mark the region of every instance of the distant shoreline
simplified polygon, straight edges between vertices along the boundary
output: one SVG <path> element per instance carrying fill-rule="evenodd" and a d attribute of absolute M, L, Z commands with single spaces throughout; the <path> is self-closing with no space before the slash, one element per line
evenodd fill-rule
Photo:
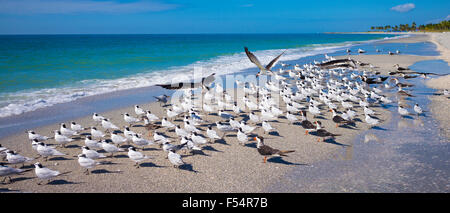
<path fill-rule="evenodd" d="M 433 32 L 323 32 L 326 34 L 385 34 L 396 35 L 413 34 L 424 34 L 435 33 Z"/>

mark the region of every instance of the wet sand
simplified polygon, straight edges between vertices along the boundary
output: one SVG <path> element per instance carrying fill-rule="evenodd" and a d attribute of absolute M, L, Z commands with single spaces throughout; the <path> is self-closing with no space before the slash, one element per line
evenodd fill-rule
<path fill-rule="evenodd" d="M 84 170 L 79 166 L 75 156 L 81 152 L 80 147 L 84 145 L 84 140 L 77 140 L 58 150 L 68 154 L 62 158 L 51 158 L 46 162 L 39 159 L 32 162 L 40 161 L 44 166 L 63 172 L 71 172 L 64 176 L 57 177 L 47 185 L 36 185 L 38 181 L 33 170 L 18 176 L 13 176 L 13 183 L 0 187 L 9 190 L 19 190 L 25 192 L 265 192 L 266 186 L 275 181 L 279 181 L 282 176 L 292 168 L 297 166 L 306 167 L 315 162 L 332 158 L 343 147 L 351 147 L 354 140 L 359 134 L 370 127 L 361 121 L 356 123 L 357 129 L 341 128 L 336 128 L 332 121 L 330 112 L 324 112 L 320 120 L 328 131 L 342 135 L 333 140 L 317 142 L 317 136 L 307 135 L 301 126 L 289 124 L 282 116 L 277 122 L 271 122 L 272 126 L 277 129 L 277 133 L 264 134 L 261 127 L 252 133 L 265 136 L 265 144 L 281 150 L 296 150 L 287 157 L 276 157 L 269 159 L 267 164 L 262 163 L 263 157 L 257 152 L 255 143 L 249 143 L 244 146 L 239 145 L 235 133 L 227 133 L 225 139 L 203 146 L 203 153 L 183 155 L 183 160 L 188 164 L 179 169 L 173 168 L 169 161 L 164 157 L 168 156 L 157 146 L 149 146 L 142 152 L 155 158 L 143 162 L 140 169 L 133 167 L 134 162 L 127 158 L 126 152 L 120 153 L 113 158 L 109 158 L 99 161 L 109 161 L 110 164 L 100 165 L 93 169 L 90 175 L 83 175 Z M 410 56 L 365 56 L 351 56 L 358 60 L 371 63 L 383 69 L 383 74 L 389 69 L 393 69 L 393 64 L 398 63 L 402 66 L 408 66 L 416 61 L 432 59 L 434 57 Z M 33 151 L 25 133 L 21 133 L 0 140 L 0 144 L 29 157 L 35 157 L 37 153 Z M 133 106 L 110 111 L 102 114 L 120 127 L 125 125 L 121 113 L 128 112 L 134 116 Z M 49 136 L 53 135 L 52 131 L 59 128 L 59 123 L 34 129 L 37 133 Z M 161 118 L 164 112 L 158 103 L 149 103 L 141 106 L 145 109 L 149 109 Z M 375 108 L 379 118 L 385 122 L 389 122 L 391 116 L 387 109 Z M 73 120 L 85 127 L 95 125 L 93 119 L 90 116 Z M 169 136 L 176 145 L 180 142 L 173 131 L 160 131 Z M 149 138 L 148 133 L 143 127 L 132 127 L 133 131 L 144 134 L 145 138 Z M 210 115 L 207 119 L 210 123 L 220 119 L 217 115 Z M 179 119 L 175 124 L 181 124 L 183 119 Z M 309 120 L 314 120 L 311 115 L 307 115 Z M 357 108 L 358 114 L 362 114 L 362 110 Z M 246 117 L 238 117 L 238 122 Z M 362 115 L 357 118 L 363 120 Z M 204 125 L 201 129 L 206 130 Z M 55 142 L 50 140 L 50 144 Z"/>
<path fill-rule="evenodd" d="M 449 110 L 450 104 L 448 97 L 442 96 L 429 96 L 432 101 L 430 108 L 433 115 L 440 123 L 440 128 L 443 135 L 447 137 L 450 142 L 450 114 Z M 438 58 L 445 60 L 450 66 L 450 33 L 432 33 L 430 41 L 436 44 L 438 51 L 442 54 Z M 439 90 L 450 89 L 450 75 L 445 76 L 429 80 L 426 85 L 431 88 L 437 89 Z M 448 110 L 441 110 L 446 109 Z"/>
<path fill-rule="evenodd" d="M 450 109 L 450 100 L 448 96 L 440 95 L 430 96 L 432 102 L 430 105 L 430 110 L 433 115 L 433 117 L 437 119 L 440 123 L 440 130 L 443 135 L 450 141 L 450 113 L 448 109 Z M 450 89 L 450 75 L 449 75 L 429 80 L 425 83 L 428 87 L 440 90 L 442 94 L 442 89 Z"/>

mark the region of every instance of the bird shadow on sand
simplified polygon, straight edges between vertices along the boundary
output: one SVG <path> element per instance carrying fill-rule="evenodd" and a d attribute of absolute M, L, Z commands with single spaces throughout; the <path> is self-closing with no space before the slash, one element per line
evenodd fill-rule
<path fill-rule="evenodd" d="M 75 137 L 71 139 L 78 140 L 82 140 L 84 138 L 80 137 Z"/>
<path fill-rule="evenodd" d="M 128 156 L 124 154 L 119 154 L 121 155 L 114 155 L 113 158 L 128 158 Z"/>
<path fill-rule="evenodd" d="M 117 165 L 121 163 L 117 163 L 110 161 L 98 161 L 102 164 L 100 165 Z"/>
<path fill-rule="evenodd" d="M 144 162 L 146 163 L 142 163 L 138 166 L 142 167 L 146 167 L 149 168 L 147 167 L 162 168 L 166 167 L 168 166 L 163 166 L 157 165 L 153 163 L 149 162 Z"/>
<path fill-rule="evenodd" d="M 401 118 L 406 119 L 414 119 L 412 116 L 408 115 L 403 115 L 405 116 L 401 116 Z"/>
<path fill-rule="evenodd" d="M 276 131 L 272 131 L 268 133 L 269 135 L 273 136 L 284 137 L 282 136 Z"/>
<path fill-rule="evenodd" d="M 353 121 L 356 122 L 361 122 L 363 121 L 359 118 L 354 118 Z"/>
<path fill-rule="evenodd" d="M 26 180 L 33 179 L 36 177 L 16 177 L 18 178 L 13 178 L 12 181 L 12 183 L 14 183 Z"/>
<path fill-rule="evenodd" d="M 11 192 L 20 192 L 20 190 L 11 189 L 7 188 L 0 188 L 0 193 Z"/>
<path fill-rule="evenodd" d="M 385 104 L 387 105 L 381 105 L 381 107 L 385 109 L 393 108 L 396 106 L 389 104 Z"/>
<path fill-rule="evenodd" d="M 111 171 L 104 169 L 98 169 L 90 171 L 91 174 L 103 174 L 118 173 L 122 173 L 122 171 Z"/>
<path fill-rule="evenodd" d="M 75 184 L 79 184 L 82 182 L 73 182 L 61 179 L 57 179 L 59 180 L 53 180 L 47 183 L 47 185 L 60 185 Z"/>
<path fill-rule="evenodd" d="M 64 148 L 80 148 L 80 146 L 76 144 L 71 144 L 73 145 L 69 145 Z"/>
<path fill-rule="evenodd" d="M 329 139 L 325 139 L 325 140 L 321 142 L 326 143 L 327 143 L 336 145 L 346 147 L 351 146 L 349 145 L 344 144 L 337 142 L 335 139 L 331 138 L 327 138 Z"/>
<path fill-rule="evenodd" d="M 187 171 L 191 172 L 198 173 L 198 171 L 194 170 L 192 165 L 190 164 L 184 164 L 180 166 L 179 165 L 178 169 Z"/>
<path fill-rule="evenodd" d="M 144 127 L 144 126 L 140 124 L 137 124 L 132 126 L 130 127 Z"/>
<path fill-rule="evenodd" d="M 222 139 L 218 139 L 213 142 L 215 143 L 220 143 L 218 144 L 228 145 L 228 146 L 231 144 L 226 143 L 226 140 Z"/>
<path fill-rule="evenodd" d="M 213 147 L 209 145 L 205 145 L 207 146 L 203 146 L 202 149 L 204 150 L 218 152 L 224 152 L 219 150 L 218 150 Z"/>
<path fill-rule="evenodd" d="M 273 157 L 268 159 L 267 158 L 267 162 L 282 164 L 289 165 L 308 165 L 306 164 L 295 163 L 287 161 L 286 161 L 281 157 Z"/>
<path fill-rule="evenodd" d="M 297 121 L 295 122 L 294 122 L 291 124 L 298 126 L 302 126 L 301 122 Z"/>
<path fill-rule="evenodd" d="M 369 129 L 371 129 L 378 130 L 387 131 L 389 130 L 378 126 L 374 126 Z"/>
<path fill-rule="evenodd" d="M 312 119 L 319 119 L 328 120 L 328 119 L 320 115 L 318 116 L 316 116 Z"/>
<path fill-rule="evenodd" d="M 148 147 L 146 148 L 140 149 L 143 151 L 152 151 L 161 150 L 157 148 Z"/>
<path fill-rule="evenodd" d="M 192 150 L 190 153 L 192 154 L 187 156 L 201 155 L 204 156 L 209 156 L 207 157 L 211 156 L 209 155 L 204 152 L 202 151 L 204 150 Z"/>
<path fill-rule="evenodd" d="M 347 124 L 343 125 L 339 125 L 338 127 L 348 129 L 354 130 L 358 130 L 359 129 L 355 127 L 357 126 L 348 125 Z"/>
<path fill-rule="evenodd" d="M 245 119 L 243 119 L 246 123 L 249 119 L 249 116 L 245 114 L 241 114 L 237 117 L 242 117 Z"/>
<path fill-rule="evenodd" d="M 47 160 L 50 161 L 62 161 L 65 160 L 63 161 L 67 160 L 71 160 L 71 159 L 64 157 L 54 157 L 50 159 Z"/>
<path fill-rule="evenodd" d="M 36 167 L 32 164 L 28 164 L 30 165 L 25 165 L 20 167 L 20 169 L 32 169 Z"/>
<path fill-rule="evenodd" d="M 257 144 L 255 143 L 247 143 L 243 146 L 253 148 L 257 148 Z"/>

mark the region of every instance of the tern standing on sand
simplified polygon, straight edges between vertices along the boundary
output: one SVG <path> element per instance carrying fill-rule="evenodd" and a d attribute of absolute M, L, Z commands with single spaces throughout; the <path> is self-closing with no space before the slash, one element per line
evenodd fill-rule
<path fill-rule="evenodd" d="M 42 166 L 43 165 L 38 162 L 34 164 L 35 168 L 35 173 L 38 178 L 43 180 L 47 180 L 47 184 L 49 182 L 51 178 L 61 175 L 62 174 L 58 171 L 52 170 Z M 39 185 L 41 185 L 41 182 L 36 183 Z"/>
<path fill-rule="evenodd" d="M 180 155 L 176 153 L 172 150 L 169 150 L 168 157 L 169 161 L 175 166 L 173 167 L 178 167 L 184 164 L 184 162 L 182 160 L 181 155 Z"/>

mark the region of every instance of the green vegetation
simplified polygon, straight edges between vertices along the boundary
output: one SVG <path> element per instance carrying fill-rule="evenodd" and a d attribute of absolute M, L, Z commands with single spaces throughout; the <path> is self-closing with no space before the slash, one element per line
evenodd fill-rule
<path fill-rule="evenodd" d="M 384 26 L 372 26 L 371 29 L 373 31 L 395 32 L 405 32 L 412 31 L 433 32 L 437 32 L 450 31 L 450 21 L 448 20 L 444 20 L 439 23 L 435 24 L 420 25 L 418 26 L 414 21 L 411 25 L 407 24 L 403 24 L 392 26 L 388 25 Z"/>

